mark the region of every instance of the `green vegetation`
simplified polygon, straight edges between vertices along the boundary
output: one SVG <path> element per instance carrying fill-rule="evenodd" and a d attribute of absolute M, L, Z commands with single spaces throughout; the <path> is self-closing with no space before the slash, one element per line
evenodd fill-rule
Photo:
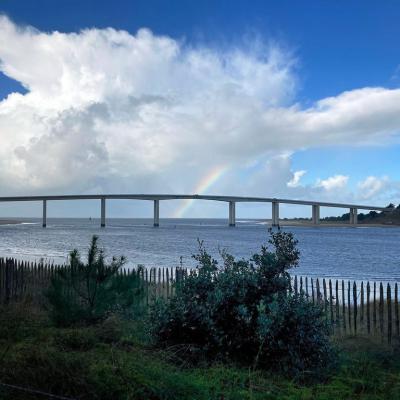
<path fill-rule="evenodd" d="M 313 306 L 302 296 L 296 296 L 288 290 L 289 269 L 296 266 L 299 255 L 292 235 L 279 232 L 271 235 L 270 248 L 265 247 L 250 260 L 237 260 L 224 253 L 224 264 L 219 266 L 202 246 L 195 257 L 199 265 L 196 273 L 178 281 L 172 299 L 154 302 L 150 314 L 143 306 L 143 296 L 138 275 L 121 274 L 122 259 L 106 263 L 94 237 L 87 263 L 82 262 L 77 253 L 73 253 L 70 270 L 65 269 L 52 282 L 47 294 L 48 304 L 44 307 L 27 299 L 0 307 L 0 400 L 47 399 L 49 394 L 76 399 L 120 400 L 149 399 L 193 399 L 198 400 L 257 399 L 318 399 L 322 400 L 353 399 L 400 399 L 400 352 L 397 346 L 385 347 L 365 339 L 350 337 L 339 340 L 328 336 L 329 331 L 320 308 Z"/>
<path fill-rule="evenodd" d="M 159 350 L 153 348 L 146 335 L 146 327 L 137 322 L 122 320 L 113 316 L 91 326 L 68 328 L 56 328 L 43 311 L 32 308 L 28 303 L 0 309 L 0 381 L 22 387 L 75 398 L 126 400 L 137 399 L 175 399 L 217 400 L 242 399 L 256 400 L 267 399 L 311 399 L 329 400 L 348 399 L 400 399 L 400 359 L 398 350 L 387 349 L 365 340 L 349 338 L 342 342 L 341 361 L 339 369 L 325 382 L 303 385 L 271 372 L 246 368 L 233 364 L 218 362 L 208 365 L 187 366 L 184 355 L 175 348 Z M 0 386 L 0 399 L 14 400 L 47 399 L 45 395 L 34 395 L 23 391 Z"/>
<path fill-rule="evenodd" d="M 391 212 L 381 212 L 371 211 L 365 214 L 360 212 L 357 217 L 358 219 L 358 223 L 375 224 L 387 224 L 400 225 L 400 204 L 396 208 L 394 204 L 390 204 L 386 207 L 393 209 Z M 321 221 L 334 222 L 349 221 L 350 215 L 349 213 L 344 213 L 343 215 L 336 217 L 326 217 L 321 219 Z"/>
<path fill-rule="evenodd" d="M 269 247 L 262 247 L 260 254 L 256 254 L 249 260 L 236 260 L 231 255 L 223 254 L 223 265 L 219 265 L 206 251 L 200 242 L 200 253 L 194 256 L 198 263 L 196 273 L 188 276 L 178 285 L 175 296 L 166 300 L 160 299 L 151 310 L 151 323 L 156 341 L 161 346 L 176 346 L 185 348 L 185 355 L 190 359 L 202 357 L 207 361 L 234 361 L 249 367 L 273 370 L 299 380 L 318 378 L 324 378 L 335 364 L 335 353 L 329 338 L 329 331 L 321 307 L 310 302 L 302 295 L 296 295 L 290 291 L 290 277 L 288 270 L 296 266 L 299 259 L 299 252 L 292 234 L 280 231 L 274 233 L 270 231 Z"/>
<path fill-rule="evenodd" d="M 71 251 L 69 268 L 61 269 L 57 275 L 52 279 L 50 287 L 46 293 L 48 300 L 50 315 L 56 324 L 66 326 L 78 323 L 92 323 L 103 319 L 112 312 L 134 313 L 138 312 L 139 299 L 143 295 L 138 274 L 126 275 L 119 274 L 125 262 L 124 258 L 113 258 L 111 263 L 107 264 L 102 250 L 98 248 L 98 238 L 94 235 L 89 250 L 87 263 L 83 263 L 77 250 Z"/>

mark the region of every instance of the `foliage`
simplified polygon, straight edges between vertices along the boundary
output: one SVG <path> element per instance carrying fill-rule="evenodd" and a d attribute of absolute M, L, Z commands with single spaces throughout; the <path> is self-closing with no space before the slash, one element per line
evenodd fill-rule
<path fill-rule="evenodd" d="M 377 223 L 396 224 L 400 224 L 400 203 L 397 207 L 392 203 L 391 203 L 385 207 L 392 210 L 390 212 L 384 211 L 378 212 L 373 210 L 367 213 L 358 213 L 357 216 L 359 222 L 368 223 Z M 345 213 L 340 216 L 333 216 L 322 218 L 323 221 L 332 222 L 340 222 L 349 221 L 350 217 L 350 213 Z"/>
<path fill-rule="evenodd" d="M 99 333 L 109 329 L 104 326 L 109 324 L 108 320 L 92 326 L 68 328 L 58 328 L 51 325 L 45 318 L 34 311 L 29 326 L 20 326 L 24 334 L 9 337 L 7 343 L 10 349 L 5 353 L 6 343 L 0 339 L 0 382 L 31 390 L 35 390 L 76 399 L 115 400 L 151 399 L 156 400 L 296 400 L 318 400 L 357 399 L 361 400 L 392 399 L 400 398 L 400 359 L 398 350 L 389 350 L 373 343 L 357 347 L 356 338 L 352 338 L 347 350 L 343 354 L 341 367 L 328 382 L 321 384 L 299 385 L 278 375 L 260 370 L 254 371 L 239 366 L 218 363 L 213 365 L 191 368 L 178 367 L 167 360 L 172 353 L 148 348 L 130 336 L 137 331 L 136 321 L 126 320 L 112 321 L 113 325 L 118 325 L 122 335 L 111 342 Z M 0 398 L 6 400 L 44 399 L 49 397 L 7 387 L 0 386 Z M 29 310 L 25 306 L 12 309 L 18 320 L 26 320 Z M 8 317 L 1 327 L 5 332 L 14 329 L 14 322 Z"/>
<path fill-rule="evenodd" d="M 334 362 L 334 352 L 329 340 L 327 327 L 320 308 L 309 303 L 304 295 L 291 294 L 289 269 L 298 266 L 299 254 L 296 241 L 292 234 L 280 231 L 270 233 L 269 246 L 263 246 L 259 254 L 255 254 L 250 260 L 235 260 L 233 256 L 223 253 L 223 265 L 221 265 L 206 252 L 201 241 L 198 255 L 194 256 L 198 263 L 196 273 L 191 274 L 179 283 L 176 289 L 176 296 L 169 300 L 159 300 L 152 309 L 151 318 L 154 338 L 160 346 L 186 346 L 190 355 L 207 359 L 234 360 L 254 367 L 259 366 L 280 371 L 288 375 L 304 378 L 305 370 L 311 376 L 324 374 Z"/>
<path fill-rule="evenodd" d="M 115 258 L 108 264 L 105 259 L 104 252 L 98 248 L 98 238 L 93 236 L 89 250 L 87 263 L 82 262 L 78 250 L 73 250 L 70 254 L 70 263 L 68 267 L 62 268 L 52 280 L 50 287 L 46 293 L 50 309 L 50 316 L 56 324 L 65 326 L 78 323 L 92 323 L 104 319 L 111 313 L 131 314 L 138 311 L 138 306 L 142 293 L 139 277 L 137 273 L 127 274 L 122 274 L 121 269 L 125 262 L 124 258 Z"/>

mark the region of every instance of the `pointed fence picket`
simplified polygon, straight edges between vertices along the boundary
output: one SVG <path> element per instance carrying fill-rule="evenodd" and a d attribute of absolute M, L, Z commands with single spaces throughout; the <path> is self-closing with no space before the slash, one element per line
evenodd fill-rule
<path fill-rule="evenodd" d="M 321 302 L 320 283 L 320 278 L 311 278 L 308 286 L 309 279 L 304 280 L 307 285 L 297 292 L 294 284 L 294 292 L 299 295 L 303 295 L 314 303 L 320 303 L 324 310 L 326 319 L 330 322 L 336 335 L 366 335 L 375 336 L 390 344 L 395 340 L 399 342 L 400 338 L 399 286 L 397 282 L 388 282 L 348 281 L 336 279 L 322 280 L 323 296 L 323 302 Z M 295 283 L 296 276 L 293 280 Z"/>

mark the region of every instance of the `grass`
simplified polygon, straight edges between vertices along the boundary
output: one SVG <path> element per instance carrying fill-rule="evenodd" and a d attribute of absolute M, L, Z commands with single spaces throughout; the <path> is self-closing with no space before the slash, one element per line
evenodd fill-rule
<path fill-rule="evenodd" d="M 326 382 L 307 386 L 261 371 L 253 371 L 234 365 L 189 366 L 184 363 L 176 349 L 162 351 L 153 349 L 147 339 L 146 328 L 142 323 L 131 321 L 122 321 L 113 316 L 97 326 L 60 329 L 52 326 L 45 313 L 28 304 L 17 304 L 0 310 L 0 382 L 72 398 L 127 400 L 134 399 L 192 399 L 197 400 L 258 399 L 318 399 L 322 400 L 353 399 L 400 399 L 400 351 L 395 347 L 386 347 L 364 338 L 349 337 L 340 339 L 341 361 L 338 371 Z M 0 399 L 46 399 L 46 396 L 0 386 Z"/>

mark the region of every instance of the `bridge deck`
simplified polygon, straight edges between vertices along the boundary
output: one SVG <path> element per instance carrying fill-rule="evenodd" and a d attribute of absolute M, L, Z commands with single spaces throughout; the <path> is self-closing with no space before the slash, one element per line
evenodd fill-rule
<path fill-rule="evenodd" d="M 230 202 L 247 202 L 270 203 L 274 203 L 303 205 L 342 208 L 349 208 L 380 211 L 391 211 L 388 207 L 366 205 L 362 205 L 343 203 L 337 203 L 314 201 L 289 199 L 256 197 L 228 196 L 202 195 L 156 194 L 102 194 L 94 195 L 90 194 L 88 195 L 65 195 L 31 196 L 0 197 L 0 202 L 50 201 L 87 200 L 115 199 L 147 200 L 153 201 L 156 200 L 168 200 L 191 199 Z"/>

